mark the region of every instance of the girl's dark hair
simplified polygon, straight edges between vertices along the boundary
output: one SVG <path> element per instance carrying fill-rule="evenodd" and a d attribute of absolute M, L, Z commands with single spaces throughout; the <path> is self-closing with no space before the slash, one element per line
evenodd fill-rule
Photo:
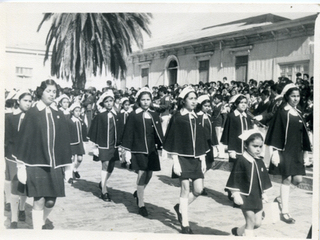
<path fill-rule="evenodd" d="M 242 100 L 244 99 L 248 100 L 247 99 L 246 97 L 241 95 L 241 97 L 240 95 L 232 105 L 231 107 L 231 111 L 233 111 L 237 109 L 237 107 Z"/>
<path fill-rule="evenodd" d="M 197 112 L 201 111 L 204 104 L 209 103 L 211 106 L 211 104 L 210 100 L 205 100 L 200 104 L 198 103 L 196 108 L 196 112 Z"/>
<path fill-rule="evenodd" d="M 104 101 L 108 98 L 113 98 L 110 96 L 108 96 L 104 98 L 102 102 L 101 102 L 98 104 L 102 107 L 104 107 Z M 113 100 L 115 100 L 114 97 Z"/>
<path fill-rule="evenodd" d="M 196 92 L 192 91 L 193 92 L 190 92 L 187 94 L 186 95 L 183 99 L 179 98 L 178 97 L 177 106 L 178 106 L 177 109 L 178 111 L 182 109 L 184 107 L 186 98 L 188 97 L 190 93 L 195 93 L 198 98 L 198 94 Z"/>
<path fill-rule="evenodd" d="M 248 146 L 250 142 L 255 141 L 253 140 L 260 138 L 263 142 L 263 138 L 262 134 L 258 133 L 256 133 L 252 134 L 247 140 L 244 141 L 245 148 L 246 147 Z"/>
<path fill-rule="evenodd" d="M 28 95 L 29 97 L 30 95 L 32 100 L 32 94 L 27 92 L 26 92 L 20 95 L 18 100 L 20 101 L 21 99 Z"/>
<path fill-rule="evenodd" d="M 295 88 L 290 88 L 284 95 L 284 97 L 283 97 L 286 102 L 288 102 L 290 94 L 294 91 L 299 91 L 300 94 L 299 88 L 297 87 L 293 87 Z"/>
<path fill-rule="evenodd" d="M 143 95 L 148 94 L 151 100 L 152 100 L 152 96 L 150 92 L 141 92 L 138 97 L 136 102 L 139 106 L 140 107 L 141 107 L 140 102 L 141 99 Z"/>
<path fill-rule="evenodd" d="M 41 84 L 38 88 L 37 86 L 36 92 L 36 96 L 38 99 L 42 99 L 41 98 L 43 94 L 43 91 L 48 87 L 46 86 L 53 85 L 57 88 L 55 89 L 57 89 L 56 96 L 58 95 L 58 86 L 55 81 L 51 79 L 47 79 L 47 80 L 41 82 Z"/>
<path fill-rule="evenodd" d="M 127 101 L 130 105 L 130 100 L 128 99 L 129 100 L 125 100 L 121 105 L 121 109 L 125 108 L 124 107 L 124 105 Z"/>

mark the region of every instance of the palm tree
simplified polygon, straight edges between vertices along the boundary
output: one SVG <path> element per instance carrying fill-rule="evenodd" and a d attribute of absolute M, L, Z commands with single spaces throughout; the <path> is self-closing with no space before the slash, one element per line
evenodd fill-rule
<path fill-rule="evenodd" d="M 126 69 L 126 58 L 132 51 L 132 45 L 135 44 L 141 49 L 143 46 L 143 41 L 142 30 L 150 36 L 151 32 L 148 26 L 152 17 L 150 13 L 49 13 L 45 13 L 43 18 L 38 28 L 39 31 L 43 23 L 52 17 L 52 24 L 46 39 L 46 51 L 44 63 L 48 60 L 50 49 L 52 50 L 51 65 L 51 75 L 60 78 L 67 78 L 71 77 L 74 89 L 83 89 L 86 81 L 86 76 L 101 74 L 103 69 L 110 72 L 116 78 L 120 77 L 122 80 L 125 76 Z"/>

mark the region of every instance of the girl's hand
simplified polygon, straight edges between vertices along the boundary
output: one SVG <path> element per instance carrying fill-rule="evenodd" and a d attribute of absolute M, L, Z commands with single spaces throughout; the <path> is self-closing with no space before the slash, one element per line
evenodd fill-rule
<path fill-rule="evenodd" d="M 238 205 L 243 205 L 243 200 L 240 194 L 240 192 L 234 192 L 232 195 L 234 203 Z"/>
<path fill-rule="evenodd" d="M 125 154 L 125 161 L 128 163 L 126 164 L 131 164 L 131 159 L 132 155 L 130 151 L 126 151 Z"/>
<path fill-rule="evenodd" d="M 233 159 L 236 159 L 236 152 L 235 151 L 231 151 L 230 153 L 229 151 L 229 157 Z"/>
<path fill-rule="evenodd" d="M 262 195 L 262 199 L 263 203 L 267 203 L 268 201 L 268 197 L 266 193 L 263 193 Z"/>
<path fill-rule="evenodd" d="M 21 163 L 17 162 L 17 177 L 20 183 L 21 182 L 22 184 L 26 184 L 27 176 L 26 167 L 24 163 Z"/>
<path fill-rule="evenodd" d="M 206 168 L 207 166 L 206 165 L 205 156 L 201 156 L 200 158 L 201 164 L 201 169 L 204 174 L 206 172 Z"/>
<path fill-rule="evenodd" d="M 279 153 L 278 151 L 273 151 L 272 157 L 271 158 L 271 162 L 277 167 L 278 166 L 280 162 L 280 158 Z"/>
<path fill-rule="evenodd" d="M 176 175 L 181 176 L 181 172 L 182 172 L 180 163 L 177 155 L 173 155 L 173 170 Z"/>

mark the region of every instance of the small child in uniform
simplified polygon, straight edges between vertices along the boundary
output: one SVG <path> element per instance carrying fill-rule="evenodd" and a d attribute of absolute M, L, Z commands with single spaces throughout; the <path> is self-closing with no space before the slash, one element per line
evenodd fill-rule
<path fill-rule="evenodd" d="M 244 142 L 244 146 L 245 150 L 243 154 L 239 156 L 234 166 L 227 182 L 226 188 L 231 192 L 231 197 L 234 203 L 234 207 L 237 207 L 241 209 L 246 220 L 246 224 L 238 228 L 236 227 L 232 229 L 232 234 L 236 236 L 243 236 L 254 237 L 254 229 L 259 228 L 261 225 L 263 208 L 263 202 L 267 202 L 267 196 L 265 192 L 266 190 L 271 188 L 272 186 L 267 170 L 264 164 L 263 160 L 260 156 L 264 142 L 262 135 L 258 130 L 253 129 L 251 130 L 245 131 L 239 136 Z"/>

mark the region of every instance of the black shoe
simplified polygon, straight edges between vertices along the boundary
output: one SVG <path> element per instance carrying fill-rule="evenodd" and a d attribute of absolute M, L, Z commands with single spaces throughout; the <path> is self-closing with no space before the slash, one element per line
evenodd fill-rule
<path fill-rule="evenodd" d="M 280 215 L 280 219 L 285 222 L 289 224 L 293 224 L 295 223 L 295 219 L 294 219 L 287 213 L 281 213 Z"/>
<path fill-rule="evenodd" d="M 19 211 L 19 213 L 18 217 L 19 221 L 25 221 L 26 217 L 25 211 Z"/>
<path fill-rule="evenodd" d="M 80 176 L 79 172 L 75 171 L 77 172 L 73 172 L 73 178 L 75 178 L 79 179 L 80 177 Z"/>
<path fill-rule="evenodd" d="M 204 187 L 201 193 L 202 196 L 207 196 L 208 194 L 205 188 Z"/>
<path fill-rule="evenodd" d="M 278 204 L 278 207 L 280 211 L 282 210 L 282 206 L 281 197 L 279 196 L 275 198 L 274 201 L 275 202 L 279 203 Z"/>
<path fill-rule="evenodd" d="M 110 194 L 108 193 L 102 194 L 101 192 L 101 197 L 103 201 L 110 202 L 111 202 Z"/>
<path fill-rule="evenodd" d="M 101 182 L 99 182 L 98 186 L 100 190 L 102 190 L 102 186 Z"/>
<path fill-rule="evenodd" d="M 232 228 L 231 231 L 234 236 L 238 236 L 237 230 L 239 229 L 236 227 L 234 228 Z"/>
<path fill-rule="evenodd" d="M 42 230 L 51 230 L 55 227 L 53 225 L 51 226 L 47 224 L 46 224 L 42 226 Z"/>
<path fill-rule="evenodd" d="M 309 165 L 304 166 L 307 168 L 313 168 L 313 164 L 309 164 Z"/>
<path fill-rule="evenodd" d="M 139 214 L 144 217 L 147 217 L 148 215 L 147 208 L 146 210 L 145 206 L 141 207 L 139 209 Z"/>
<path fill-rule="evenodd" d="M 265 216 L 265 211 L 263 211 L 262 214 L 262 220 L 264 220 Z"/>
<path fill-rule="evenodd" d="M 73 183 L 73 178 L 69 178 L 68 183 L 72 185 Z"/>
<path fill-rule="evenodd" d="M 4 207 L 5 211 L 11 211 L 11 204 L 9 203 L 5 203 L 5 209 Z"/>
<path fill-rule="evenodd" d="M 177 204 L 174 206 L 174 210 L 176 211 L 179 223 L 182 224 L 182 216 L 179 210 L 179 204 Z"/>
<path fill-rule="evenodd" d="M 17 229 L 18 227 L 17 226 L 17 222 L 11 222 L 10 225 L 10 229 Z"/>
<path fill-rule="evenodd" d="M 136 200 L 137 207 L 139 204 L 138 200 L 139 201 L 137 194 L 137 191 L 136 190 L 133 194 L 133 196 Z"/>
<path fill-rule="evenodd" d="M 193 233 L 190 227 L 189 226 L 185 227 L 181 226 L 182 230 L 181 233 L 184 234 L 193 234 Z"/>

